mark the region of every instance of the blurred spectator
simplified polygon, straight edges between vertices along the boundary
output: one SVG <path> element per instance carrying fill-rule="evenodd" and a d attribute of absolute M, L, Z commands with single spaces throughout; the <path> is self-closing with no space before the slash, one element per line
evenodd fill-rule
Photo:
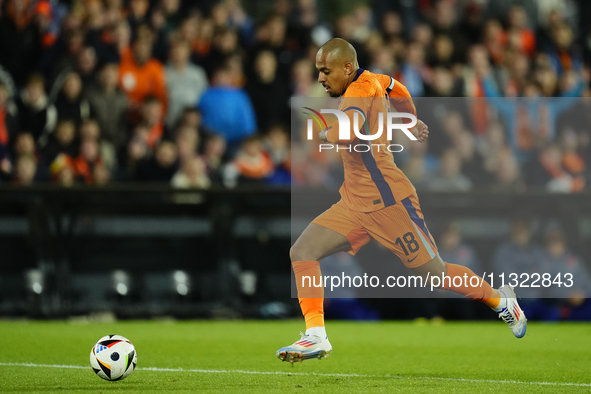
<path fill-rule="evenodd" d="M 122 90 L 127 96 L 132 106 L 136 108 L 143 102 L 146 97 L 153 96 L 159 100 L 162 107 L 162 111 L 165 115 L 168 102 L 166 88 L 166 76 L 163 65 L 157 60 L 152 57 L 152 48 L 153 40 L 152 35 L 144 37 L 138 37 L 134 42 L 131 48 L 124 51 L 121 56 L 121 62 L 119 68 L 119 85 Z"/>
<path fill-rule="evenodd" d="M 18 123 L 18 111 L 16 105 L 11 100 L 8 90 L 4 84 L 0 82 L 0 145 L 7 147 L 15 136 L 19 126 Z"/>
<path fill-rule="evenodd" d="M 211 135 L 205 141 L 203 153 L 203 158 L 207 168 L 207 172 L 212 180 L 221 180 L 221 171 L 223 163 L 223 159 L 226 153 L 226 143 L 223 137 L 216 135 Z"/>
<path fill-rule="evenodd" d="M 112 179 L 112 175 L 107 166 L 101 163 L 97 163 L 94 167 L 93 176 L 93 184 L 97 186 L 102 186 L 106 185 L 110 183 Z"/>
<path fill-rule="evenodd" d="M 508 75 L 506 75 L 503 82 L 504 86 L 503 87 L 505 95 L 513 97 L 523 95 L 526 87 L 529 82 L 531 62 L 527 56 L 519 52 L 514 52 L 507 55 L 507 67 Z M 487 75 L 484 73 L 483 77 Z"/>
<path fill-rule="evenodd" d="M 145 126 L 139 125 L 133 129 L 131 137 L 127 145 L 120 150 L 118 158 L 120 165 L 120 170 L 119 178 L 127 180 L 132 180 L 139 164 L 151 157 L 152 152 L 147 143 L 147 138 L 149 131 Z"/>
<path fill-rule="evenodd" d="M 22 186 L 30 186 L 33 182 L 35 177 L 36 171 L 37 166 L 35 157 L 31 155 L 24 154 L 19 156 L 16 162 L 15 171 L 13 182 L 14 184 Z"/>
<path fill-rule="evenodd" d="M 440 173 L 433 177 L 427 184 L 427 188 L 432 191 L 447 192 L 463 192 L 471 190 L 472 186 L 472 182 L 467 177 L 461 173 L 461 158 L 458 152 L 453 149 L 449 149 L 444 152 L 443 153 L 441 158 Z"/>
<path fill-rule="evenodd" d="M 202 116 L 200 110 L 194 107 L 186 107 L 182 112 L 178 121 L 178 126 L 187 126 L 198 130 L 201 126 L 202 120 Z"/>
<path fill-rule="evenodd" d="M 541 149 L 537 157 L 525 166 L 526 178 L 529 186 L 541 188 L 542 187 L 549 192 L 559 192 L 564 193 L 577 192 L 582 190 L 585 184 L 585 178 L 578 172 L 573 174 L 564 167 L 562 148 L 556 143 L 551 143 Z M 578 163 L 575 163 L 571 166 L 574 166 Z"/>
<path fill-rule="evenodd" d="M 534 273 L 543 274 L 543 268 L 544 255 L 542 249 L 531 241 L 532 235 L 531 225 L 528 220 L 521 218 L 517 218 L 513 221 L 511 229 L 510 239 L 502 244 L 497 250 L 493 262 L 493 267 L 495 276 L 504 275 L 505 279 L 505 283 L 509 283 L 511 273 L 517 275 L 517 279 L 523 273 L 530 275 Z M 538 298 L 542 295 L 541 288 L 530 287 L 526 288 L 520 288 L 520 295 L 522 299 L 533 298 Z M 523 307 L 526 314 L 529 312 Z"/>
<path fill-rule="evenodd" d="M 167 140 L 163 140 L 156 145 L 153 158 L 145 159 L 138 164 L 136 172 L 136 180 L 141 181 L 145 181 L 170 182 L 178 168 L 177 158 L 178 154 L 175 144 Z"/>
<path fill-rule="evenodd" d="M 440 256 L 446 262 L 452 264 L 457 264 L 468 267 L 473 271 L 478 273 L 482 272 L 482 268 L 474 250 L 472 247 L 463 242 L 461 230 L 459 224 L 455 222 L 453 222 L 446 225 L 442 233 L 438 243 Z"/>
<path fill-rule="evenodd" d="M 277 74 L 277 60 L 275 54 L 269 50 L 265 50 L 258 53 L 254 60 L 253 73 L 246 86 L 246 90 L 252 102 L 260 130 L 268 130 L 271 125 L 279 121 L 287 123 L 289 121 L 287 104 L 289 99 L 288 95 L 289 89 L 288 85 L 281 80 Z"/>
<path fill-rule="evenodd" d="M 410 155 L 405 164 L 402 168 L 406 176 L 410 180 L 417 191 L 425 190 L 430 182 L 430 175 L 427 168 L 427 165 L 425 156 L 421 154 Z"/>
<path fill-rule="evenodd" d="M 203 125 L 211 132 L 223 136 L 229 145 L 229 149 L 235 152 L 243 139 L 255 133 L 257 127 L 254 110 L 251 102 L 248 96 L 244 90 L 232 86 L 232 71 L 227 67 L 223 67 L 215 72 L 212 82 L 212 86 L 205 92 L 200 101 L 199 106 L 203 116 Z"/>
<path fill-rule="evenodd" d="M 292 70 L 292 92 L 293 96 L 314 97 L 321 97 L 325 95 L 324 89 L 321 84 L 317 83 L 315 76 L 315 72 L 314 63 L 308 59 L 302 59 L 294 63 Z"/>
<path fill-rule="evenodd" d="M 374 73 L 379 74 L 383 74 L 393 76 L 397 70 L 396 66 L 396 62 L 394 52 L 391 48 L 385 46 L 377 49 L 373 51 L 371 59 L 372 59 L 371 63 L 368 68 L 368 70 Z"/>
<path fill-rule="evenodd" d="M 165 19 L 165 29 L 167 32 L 171 32 L 175 30 L 180 24 L 184 18 L 183 11 L 181 7 L 181 0 L 162 0 L 160 3 L 160 8 L 162 12 Z"/>
<path fill-rule="evenodd" d="M 431 66 L 435 67 L 439 67 L 450 68 L 454 65 L 455 60 L 453 56 L 454 54 L 454 44 L 451 38 L 447 35 L 443 34 L 439 34 L 434 38 L 433 45 L 433 52 L 430 61 Z"/>
<path fill-rule="evenodd" d="M 13 156 L 18 157 L 22 155 L 30 155 L 37 158 L 37 152 L 34 139 L 31 133 L 25 132 L 21 132 L 15 136 L 14 146 L 13 151 Z"/>
<path fill-rule="evenodd" d="M 398 133 L 392 142 L 407 146 L 402 152 L 395 154 L 395 160 L 397 164 L 403 168 L 405 173 L 409 179 L 418 190 L 424 190 L 427 186 L 432 176 L 438 171 L 439 163 L 439 159 L 429 152 L 431 143 L 428 139 L 422 143 L 413 142 L 409 143 L 405 141 L 406 137 Z"/>
<path fill-rule="evenodd" d="M 562 319 L 579 320 L 591 320 L 591 302 L 588 298 L 591 294 L 591 277 L 587 268 L 581 260 L 571 252 L 567 250 L 565 235 L 561 229 L 554 228 L 547 232 L 546 238 L 544 262 L 544 273 L 550 274 L 550 280 L 553 284 L 545 289 L 548 291 L 547 296 L 559 299 L 557 307 L 557 311 L 558 317 Z M 561 286 L 557 282 L 562 281 Z"/>
<path fill-rule="evenodd" d="M 75 126 L 79 126 L 82 121 L 88 119 L 90 115 L 90 107 L 89 102 L 82 94 L 82 82 L 79 75 L 75 72 L 71 72 L 66 76 L 61 90 L 54 105 L 55 105 L 59 119 L 67 120 L 71 120 Z"/>
<path fill-rule="evenodd" d="M 237 33 L 234 29 L 229 29 L 224 26 L 219 26 L 213 30 L 213 36 L 211 39 L 211 45 L 207 53 L 202 60 L 202 64 L 211 80 L 213 80 L 215 72 L 226 65 L 228 60 L 232 55 L 237 53 L 239 49 L 239 42 Z"/>
<path fill-rule="evenodd" d="M 50 172 L 53 183 L 63 187 L 71 187 L 75 184 L 76 180 L 75 166 L 73 158 L 65 154 L 59 154 L 55 159 L 50 166 Z"/>
<path fill-rule="evenodd" d="M 79 137 L 81 141 L 92 140 L 97 142 L 99 149 L 99 155 L 101 159 L 101 166 L 109 171 L 115 168 L 117 164 L 116 150 L 112 143 L 101 138 L 102 137 L 101 130 L 97 121 L 93 119 L 88 119 L 82 123 L 79 129 Z"/>
<path fill-rule="evenodd" d="M 35 140 L 40 146 L 44 146 L 47 142 L 48 134 L 53 131 L 57 121 L 57 111 L 55 106 L 49 103 L 45 91 L 43 78 L 37 74 L 33 74 L 29 78 L 25 87 L 17 103 L 18 109 L 20 130 L 25 130 L 31 132 Z"/>
<path fill-rule="evenodd" d="M 54 45 L 51 46 L 44 54 L 40 62 L 39 69 L 48 77 L 48 81 L 53 82 L 60 80 L 60 77 L 76 68 L 76 60 L 83 50 L 84 46 L 85 33 L 81 26 L 77 25 L 80 21 L 78 17 L 71 14 L 65 23 L 72 22 L 77 26 L 69 26 L 63 32 L 61 36 Z"/>
<path fill-rule="evenodd" d="M 54 133 L 50 136 L 47 144 L 42 151 L 42 160 L 46 163 L 50 163 L 54 161 L 57 156 L 63 153 L 71 157 L 75 157 L 78 151 L 78 147 L 75 140 L 76 134 L 76 128 L 74 124 L 71 120 L 60 120 Z"/>
<path fill-rule="evenodd" d="M 5 181 L 10 181 L 13 177 L 13 161 L 8 148 L 0 144 L 0 182 Z"/>
<path fill-rule="evenodd" d="M 166 119 L 166 126 L 173 127 L 178 120 L 184 108 L 196 106 L 208 85 L 207 77 L 204 70 L 200 67 L 193 64 L 189 61 L 190 55 L 190 47 L 187 41 L 177 41 L 172 44 L 170 52 L 169 62 L 166 67 L 166 82 L 168 91 L 169 105 L 168 113 Z"/>
<path fill-rule="evenodd" d="M 544 99 L 539 97 L 541 92 L 539 85 L 532 83 L 528 84 L 524 90 L 528 99 L 514 99 L 500 98 L 494 82 L 490 76 L 484 79 L 484 88 L 490 104 L 498 110 L 503 116 L 508 134 L 510 147 L 515 150 L 521 162 L 527 161 L 530 151 L 544 142 L 554 141 L 556 133 L 555 129 L 557 116 L 575 103 L 584 86 L 582 82 L 578 82 L 568 91 L 562 94 L 560 99 Z"/>
<path fill-rule="evenodd" d="M 580 71 L 582 68 L 582 56 L 574 45 L 574 35 L 571 27 L 564 23 L 560 23 L 551 30 L 553 44 L 553 48 L 548 51 L 549 58 L 553 71 L 560 76 L 566 72 L 571 70 Z"/>
<path fill-rule="evenodd" d="M 83 182 L 89 185 L 94 183 L 94 179 L 95 167 L 103 165 L 100 155 L 100 148 L 97 140 L 91 138 L 87 138 L 81 141 L 79 155 L 74 160 L 75 175 Z"/>
<path fill-rule="evenodd" d="M 486 171 L 490 173 L 495 173 L 500 156 L 500 155 L 506 148 L 506 142 L 505 131 L 501 123 L 497 122 L 491 122 L 488 126 L 484 135 L 477 139 L 477 148 L 483 158 L 483 164 Z"/>
<path fill-rule="evenodd" d="M 28 2 L 21 0 L 7 0 L 0 4 L 0 54 L 0 63 L 12 76 L 18 86 L 22 86 L 25 82 L 27 77 L 34 69 L 42 52 L 41 48 L 42 44 L 42 39 L 40 30 L 33 16 L 33 9 L 28 6 Z"/>
<path fill-rule="evenodd" d="M 589 43 L 588 6 L 584 1 L 431 1 L 365 4 L 301 2 L 277 1 L 264 17 L 261 7 L 236 1 L 192 2 L 177 0 L 84 1 L 80 2 L 5 0 L 0 8 L 0 86 L 0 131 L 0 163 L 16 164 L 14 136 L 25 131 L 34 137 L 39 152 L 49 142 L 57 155 L 55 122 L 68 119 L 82 125 L 74 145 L 91 138 L 98 146 L 102 164 L 93 166 L 93 184 L 110 183 L 111 171 L 116 179 L 132 179 L 138 164 L 152 160 L 152 149 L 164 138 L 176 138 L 181 162 L 201 153 L 211 182 L 220 182 L 220 168 L 233 161 L 244 139 L 254 135 L 264 138 L 264 146 L 273 161 L 273 174 L 264 181 L 277 186 L 292 178 L 289 137 L 272 131 L 278 123 L 288 124 L 288 96 L 326 97 L 313 66 L 318 47 L 335 35 L 350 40 L 356 49 L 361 67 L 394 76 L 405 84 L 413 97 L 430 96 L 430 100 L 416 100 L 420 118 L 432 127 L 431 136 L 420 152 L 412 149 L 396 154 L 396 159 L 419 189 L 432 184 L 459 191 L 458 178 L 467 177 L 474 188 L 517 193 L 527 184 L 548 185 L 549 190 L 576 191 L 586 188 L 586 164 L 591 145 L 584 121 L 573 122 L 587 117 L 584 104 L 571 108 L 577 97 L 588 90 Z M 295 152 L 293 159 L 305 168 L 295 169 L 295 183 L 309 182 L 321 187 L 340 183 L 340 165 L 305 152 Z M 57 160 L 53 179 L 67 185 L 77 181 L 78 172 L 66 159 Z M 453 147 L 461 159 L 461 169 L 452 183 L 444 177 L 430 178 L 440 163 L 453 173 L 453 161 L 445 151 Z M 193 150 L 193 139 L 168 134 L 190 126 L 203 143 Z M 561 160 L 547 160 L 547 143 L 558 142 Z M 40 162 L 35 180 L 43 180 L 49 163 Z M 460 95 L 487 99 L 477 100 L 439 100 Z M 198 99 L 208 83 L 202 69 L 195 64 L 203 66 L 213 85 Z M 44 76 L 32 76 L 30 87 L 26 80 L 36 69 Z M 97 64 L 102 65 L 96 79 Z"/>
<path fill-rule="evenodd" d="M 155 96 L 148 96 L 141 105 L 140 112 L 140 124 L 148 130 L 148 133 L 146 137 L 146 141 L 149 147 L 153 148 L 156 144 L 164 135 L 163 112 L 161 103 Z"/>
<path fill-rule="evenodd" d="M 584 156 L 582 154 L 581 142 L 582 138 L 571 128 L 566 128 L 561 133 L 559 143 L 563 151 L 562 164 L 566 171 L 583 184 L 581 188 L 586 185 L 586 164 Z"/>
<path fill-rule="evenodd" d="M 434 4 L 433 15 L 432 13 L 434 31 L 435 35 L 443 38 L 447 43 L 439 45 L 445 46 L 444 52 L 450 51 L 449 58 L 449 63 L 464 62 L 467 51 L 468 38 L 459 30 L 457 23 L 457 10 L 451 2 L 441 1 Z"/>
<path fill-rule="evenodd" d="M 476 150 L 474 134 L 469 132 L 463 132 L 453 137 L 453 146 L 460 155 L 462 162 L 462 173 L 465 174 L 472 184 L 476 187 L 485 186 L 490 184 L 492 176 L 484 169 L 483 159 L 478 151 Z"/>
<path fill-rule="evenodd" d="M 495 182 L 490 186 L 489 190 L 491 191 L 507 193 L 514 193 L 523 192 L 526 188 L 521 175 L 521 171 L 517 160 L 511 150 L 506 148 L 497 153 L 497 160 L 494 167 Z"/>
<path fill-rule="evenodd" d="M 96 77 L 96 69 L 98 62 L 97 56 L 94 48 L 90 47 L 84 47 L 80 52 L 77 57 L 76 62 L 76 66 L 75 68 L 81 79 L 84 86 L 87 86 L 95 82 Z"/>
<path fill-rule="evenodd" d="M 270 155 L 275 167 L 273 174 L 268 180 L 268 184 L 277 186 L 281 185 L 288 186 L 291 184 L 290 164 L 290 138 L 287 130 L 281 124 L 277 124 L 272 126 L 263 141 L 263 146 L 266 152 Z"/>
<path fill-rule="evenodd" d="M 232 163 L 228 164 L 224 170 L 224 184 L 229 187 L 234 187 L 237 183 L 246 182 L 258 182 L 272 175 L 274 170 L 273 162 L 269 154 L 264 150 L 258 137 L 250 137 L 243 142 L 241 147 Z"/>
<path fill-rule="evenodd" d="M 288 131 L 280 124 L 275 124 L 270 129 L 264 139 L 263 146 L 270 156 L 275 166 L 281 166 L 289 158 L 290 142 Z"/>
<path fill-rule="evenodd" d="M 287 45 L 287 16 L 276 13 L 268 16 L 257 29 L 256 36 L 257 43 L 253 49 L 253 53 L 258 53 L 262 50 L 268 49 L 274 53 L 278 61 L 278 70 L 277 72 L 280 77 L 286 75 L 288 70 L 292 63 L 294 54 Z M 363 48 L 358 52 L 363 58 L 364 54 Z"/>
<path fill-rule="evenodd" d="M 489 53 L 491 60 L 496 64 L 500 64 L 504 61 L 505 49 L 507 42 L 506 36 L 499 20 L 495 19 L 491 19 L 484 24 L 483 41 Z"/>
<path fill-rule="evenodd" d="M 425 62 L 425 53 L 424 46 L 417 43 L 412 43 L 407 47 L 406 60 L 401 69 L 401 80 L 408 90 L 412 98 L 413 97 L 419 97 L 424 95 L 424 80 L 427 79 L 430 73 Z"/>
<path fill-rule="evenodd" d="M 512 48 L 524 53 L 529 56 L 534 55 L 536 44 L 535 36 L 532 30 L 528 28 L 528 17 L 523 7 L 519 5 L 514 5 L 509 8 L 507 19 L 508 23 L 507 38 L 505 39 Z"/>
<path fill-rule="evenodd" d="M 149 20 L 148 10 L 150 5 L 148 0 L 130 0 L 129 5 L 129 11 L 127 16 L 127 20 L 129 24 L 132 34 L 132 38 L 136 38 L 138 27 L 141 25 L 147 24 Z"/>
<path fill-rule="evenodd" d="M 178 37 L 176 38 L 189 42 L 191 49 L 191 54 L 193 62 L 198 62 L 199 59 L 207 55 L 210 49 L 212 37 L 214 32 L 214 27 L 213 23 L 210 19 L 202 18 L 197 14 L 192 14 L 182 21 L 177 32 Z"/>
<path fill-rule="evenodd" d="M 101 69 L 99 73 L 97 85 L 90 87 L 86 95 L 89 101 L 92 115 L 98 122 L 103 138 L 111 142 L 116 148 L 120 148 L 125 142 L 127 138 L 126 132 L 127 112 L 129 107 L 129 103 L 127 97 L 118 87 L 119 70 L 117 64 L 113 63 L 106 63 Z"/>
<path fill-rule="evenodd" d="M 463 7 L 464 14 L 462 19 L 459 24 L 459 29 L 467 39 L 469 45 L 473 45 L 478 43 L 481 39 L 481 35 L 482 27 L 484 24 L 485 11 L 483 5 L 475 1 L 470 1 Z"/>
<path fill-rule="evenodd" d="M 403 32 L 403 26 L 402 21 L 399 14 L 393 11 L 389 11 L 380 17 L 382 35 L 385 42 L 401 37 Z"/>
<path fill-rule="evenodd" d="M 176 172 L 171 181 L 171 185 L 176 188 L 195 188 L 206 189 L 211 186 L 211 182 L 206 173 L 206 168 L 202 159 L 196 156 L 187 159 L 182 165 L 179 171 Z"/>
<path fill-rule="evenodd" d="M 199 136 L 196 129 L 192 127 L 188 126 L 181 126 L 177 129 L 175 141 L 177 148 L 179 159 L 181 164 L 188 160 L 193 158 L 197 154 L 198 150 L 199 140 Z"/>

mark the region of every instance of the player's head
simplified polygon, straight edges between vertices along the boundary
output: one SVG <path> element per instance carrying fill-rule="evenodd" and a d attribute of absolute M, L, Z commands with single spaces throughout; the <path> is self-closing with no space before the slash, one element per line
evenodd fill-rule
<path fill-rule="evenodd" d="M 316 67 L 319 72 L 318 81 L 324 86 L 327 93 L 332 97 L 338 97 L 343 94 L 348 86 L 354 78 L 356 73 L 359 68 L 356 51 L 350 43 L 343 39 L 337 38 L 330 40 L 319 49 L 316 56 Z"/>

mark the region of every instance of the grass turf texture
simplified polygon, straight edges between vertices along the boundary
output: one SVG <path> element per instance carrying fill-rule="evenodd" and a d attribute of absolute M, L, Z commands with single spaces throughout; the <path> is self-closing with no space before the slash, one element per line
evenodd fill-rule
<path fill-rule="evenodd" d="M 307 392 L 339 393 L 356 392 L 430 392 L 447 393 L 504 392 L 569 393 L 591 391 L 591 324 L 529 324 L 527 336 L 520 340 L 514 338 L 508 328 L 500 322 L 454 323 L 381 322 L 375 323 L 329 322 L 328 331 L 335 352 L 326 360 L 311 360 L 292 365 L 275 359 L 275 349 L 296 341 L 303 322 L 208 321 L 176 322 L 137 321 L 108 324 L 55 322 L 4 321 L 0 323 L 0 392 L 139 393 L 170 391 L 179 392 L 246 393 Z M 106 382 L 96 376 L 89 366 L 89 351 L 97 339 L 108 334 L 119 334 L 131 339 L 138 352 L 138 368 L 128 379 L 118 382 Z M 54 364 L 80 366 L 86 369 L 12 366 L 7 363 Z M 210 370 L 218 371 L 161 371 L 142 369 L 147 367 Z M 235 370 L 272 372 L 270 374 L 248 374 Z M 580 386 L 538 383 L 576 383 Z"/>

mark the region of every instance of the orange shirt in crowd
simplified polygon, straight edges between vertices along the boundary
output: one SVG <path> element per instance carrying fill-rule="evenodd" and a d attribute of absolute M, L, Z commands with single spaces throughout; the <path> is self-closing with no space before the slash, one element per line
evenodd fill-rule
<path fill-rule="evenodd" d="M 269 154 L 265 151 L 261 150 L 256 157 L 244 157 L 240 155 L 235 159 L 234 163 L 241 175 L 249 178 L 258 179 L 271 175 L 274 169 L 274 164 Z"/>
<path fill-rule="evenodd" d="M 166 114 L 167 104 L 167 95 L 165 73 L 163 65 L 157 60 L 152 58 L 142 65 L 137 65 L 132 54 L 131 48 L 127 48 L 121 55 L 121 60 L 119 68 L 119 85 L 121 89 L 128 97 L 131 103 L 136 106 L 140 105 L 145 98 L 151 95 L 159 99 L 163 107 L 163 113 Z"/>

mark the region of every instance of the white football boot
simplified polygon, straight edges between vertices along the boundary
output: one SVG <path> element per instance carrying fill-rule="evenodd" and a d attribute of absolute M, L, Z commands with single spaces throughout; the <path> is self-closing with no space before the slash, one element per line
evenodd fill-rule
<path fill-rule="evenodd" d="M 506 285 L 499 288 L 498 290 L 501 296 L 500 307 L 502 309 L 497 311 L 498 317 L 508 324 L 515 337 L 521 338 L 525 335 L 527 327 L 527 320 L 525 314 L 518 304 L 514 290 L 511 286 Z"/>
<path fill-rule="evenodd" d="M 298 362 L 302 362 L 305 360 L 316 358 L 320 359 L 328 357 L 332 351 L 332 347 L 327 338 L 322 339 L 320 336 L 305 334 L 299 333 L 303 336 L 292 345 L 281 348 L 276 352 L 276 356 L 282 361 L 286 361 L 291 363 Z"/>

